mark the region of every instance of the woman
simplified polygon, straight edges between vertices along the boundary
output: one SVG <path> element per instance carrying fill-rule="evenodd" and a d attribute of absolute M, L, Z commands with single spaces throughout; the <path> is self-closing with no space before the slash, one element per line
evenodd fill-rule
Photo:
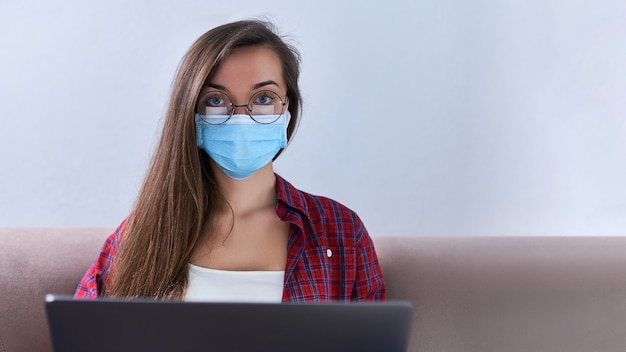
<path fill-rule="evenodd" d="M 107 240 L 99 257 L 83 278 L 75 294 L 75 298 L 118 297 L 146 297 L 188 300 L 223 301 L 324 301 L 385 300 L 385 286 L 372 241 L 361 221 L 355 213 L 335 201 L 301 192 L 274 172 L 272 163 L 294 134 L 299 119 L 300 95 L 298 86 L 299 58 L 297 52 L 278 37 L 269 24 L 256 21 L 240 21 L 214 28 L 199 38 L 184 56 L 176 76 L 161 138 L 132 213 Z"/>

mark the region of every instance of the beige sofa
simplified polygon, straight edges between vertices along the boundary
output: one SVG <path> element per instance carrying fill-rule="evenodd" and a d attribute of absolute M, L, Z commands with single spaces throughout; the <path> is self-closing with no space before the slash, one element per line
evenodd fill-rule
<path fill-rule="evenodd" d="M 374 237 L 375 242 L 388 287 L 389 299 L 411 300 L 415 309 L 409 351 L 626 351 L 626 238 L 404 238 Z M 45 352 L 51 350 L 44 310 L 44 294 L 49 293 L 72 293 L 80 277 L 95 258 L 111 228 L 0 228 L 0 352 Z"/>

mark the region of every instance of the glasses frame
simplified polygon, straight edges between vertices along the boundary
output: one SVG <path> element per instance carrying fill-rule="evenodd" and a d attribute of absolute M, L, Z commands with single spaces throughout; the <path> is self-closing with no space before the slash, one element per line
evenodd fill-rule
<path fill-rule="evenodd" d="M 261 124 L 271 124 L 275 122 L 283 116 L 285 112 L 287 104 L 287 95 L 283 98 L 277 93 L 271 90 L 262 90 L 254 93 L 249 99 L 247 104 L 234 104 L 232 98 L 225 92 L 221 90 L 210 91 L 213 92 L 217 92 L 224 95 L 228 98 L 230 102 L 228 118 L 223 121 L 219 123 L 212 123 L 207 120 L 204 116 L 208 116 L 207 115 L 199 113 L 199 109 L 200 99 L 196 105 L 196 112 L 202 120 L 209 124 L 214 125 L 220 125 L 224 124 L 229 121 L 234 114 L 236 108 L 241 107 L 245 107 L 248 115 L 254 122 Z M 251 103 L 253 98 L 259 94 L 265 92 L 270 93 L 279 98 L 280 104 L 282 108 L 280 113 L 277 118 L 270 122 L 263 122 L 256 120 L 252 114 Z M 199 97 L 201 98 L 210 93 L 209 92 Z M 272 116 L 269 114 L 267 115 L 257 115 L 260 116 Z"/>

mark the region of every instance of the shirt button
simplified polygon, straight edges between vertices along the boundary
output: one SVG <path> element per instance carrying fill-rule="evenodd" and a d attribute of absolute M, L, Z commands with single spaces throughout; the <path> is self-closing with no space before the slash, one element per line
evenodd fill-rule
<path fill-rule="evenodd" d="M 327 249 L 327 252 L 326 253 L 328 258 L 332 257 L 332 253 L 333 254 L 331 249 Z"/>

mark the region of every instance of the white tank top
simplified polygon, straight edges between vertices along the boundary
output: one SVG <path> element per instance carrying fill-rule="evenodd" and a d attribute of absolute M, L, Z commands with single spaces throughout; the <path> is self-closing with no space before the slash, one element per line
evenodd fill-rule
<path fill-rule="evenodd" d="M 189 264 L 188 286 L 183 300 L 188 301 L 227 302 L 246 302 L 279 303 L 282 299 L 284 280 L 284 271 L 233 271 L 212 269 Z"/>

